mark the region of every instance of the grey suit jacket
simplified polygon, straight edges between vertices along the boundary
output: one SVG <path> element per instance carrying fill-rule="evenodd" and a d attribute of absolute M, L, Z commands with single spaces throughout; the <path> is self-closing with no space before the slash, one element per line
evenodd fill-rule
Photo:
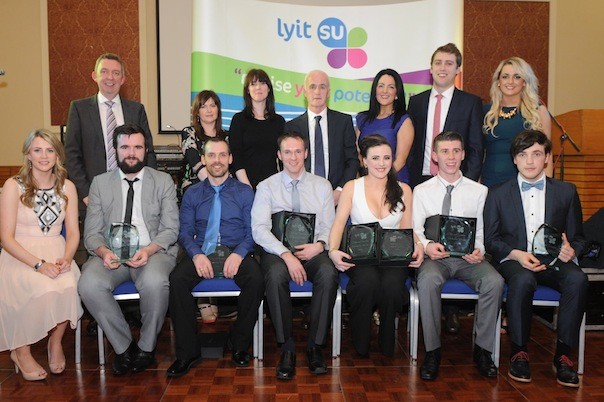
<path fill-rule="evenodd" d="M 142 185 L 142 209 L 143 217 L 151 238 L 151 242 L 160 246 L 164 252 L 176 258 L 178 250 L 177 241 L 179 229 L 179 212 L 177 204 L 175 185 L 170 175 L 145 167 Z M 107 234 L 108 228 L 111 223 L 123 221 L 123 198 L 119 171 L 117 170 L 99 175 L 94 178 L 90 187 L 89 200 L 84 229 L 84 243 L 87 250 L 92 253 L 100 246 L 107 246 Z"/>
<path fill-rule="evenodd" d="M 70 179 L 74 182 L 80 200 L 88 196 L 91 183 L 94 177 L 106 171 L 106 159 L 105 144 L 98 104 L 96 95 L 88 98 L 72 101 L 69 111 L 65 143 L 66 165 Z M 140 103 L 121 98 L 122 109 L 125 123 L 132 123 L 137 124 L 143 128 L 148 147 L 147 166 L 157 168 L 156 156 L 153 149 L 153 142 L 144 106 Z"/>
<path fill-rule="evenodd" d="M 357 151 L 356 142 L 356 137 L 353 126 L 351 116 L 346 114 L 329 109 L 327 109 L 329 164 L 328 181 L 332 184 L 332 188 L 342 187 L 347 182 L 355 178 L 357 174 L 360 164 Z M 308 143 L 309 134 L 308 117 L 308 112 L 305 113 L 290 121 L 285 124 L 285 132 L 290 133 L 297 133 L 302 135 L 306 138 Z M 311 172 L 311 159 L 309 150 L 308 156 L 305 161 L 305 167 L 307 171 Z"/>

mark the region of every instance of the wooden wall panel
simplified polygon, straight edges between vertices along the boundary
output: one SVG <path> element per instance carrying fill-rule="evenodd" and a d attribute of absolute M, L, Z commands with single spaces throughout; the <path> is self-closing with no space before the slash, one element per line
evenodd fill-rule
<path fill-rule="evenodd" d="M 547 102 L 548 90 L 549 6 L 549 2 L 501 1 L 465 0 L 464 4 L 463 51 L 463 86 L 465 90 L 479 96 L 486 102 L 490 101 L 489 91 L 492 75 L 498 65 L 502 60 L 512 56 L 518 56 L 524 59 L 533 67 L 540 83 L 540 97 Z"/>
<path fill-rule="evenodd" d="M 72 100 L 93 95 L 99 90 L 91 77 L 95 62 L 99 55 L 109 52 L 118 54 L 126 63 L 126 80 L 121 93 L 124 97 L 140 101 L 140 84 L 139 17 L 138 0 L 48 0 L 48 26 L 51 104 L 51 124 L 56 125 L 66 124 L 69 105 Z"/>

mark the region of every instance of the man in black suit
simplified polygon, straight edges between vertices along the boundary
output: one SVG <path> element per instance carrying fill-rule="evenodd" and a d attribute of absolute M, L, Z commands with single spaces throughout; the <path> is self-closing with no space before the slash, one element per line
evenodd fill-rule
<path fill-rule="evenodd" d="M 463 175 L 477 182 L 481 175 L 484 137 L 482 133 L 482 123 L 483 117 L 481 100 L 478 96 L 461 91 L 455 88 L 455 78 L 460 72 L 462 61 L 462 56 L 458 48 L 452 43 L 437 48 L 432 56 L 430 69 L 433 81 L 433 88 L 410 98 L 408 112 L 415 129 L 414 141 L 407 162 L 410 172 L 411 186 L 414 187 L 435 175 L 438 170 L 431 162 L 431 150 L 433 138 L 443 131 L 454 131 L 460 133 L 464 139 L 466 157 L 461 166 Z M 440 114 L 436 117 L 435 110 L 440 110 Z"/>
<path fill-rule="evenodd" d="M 481 99 L 477 96 L 459 90 L 454 86 L 456 77 L 460 72 L 462 61 L 461 53 L 454 43 L 450 43 L 436 49 L 432 56 L 430 69 L 433 82 L 433 88 L 411 97 L 409 101 L 408 112 L 415 130 L 414 140 L 407 161 L 410 173 L 410 183 L 412 188 L 436 175 L 439 170 L 431 156 L 433 140 L 439 133 L 446 131 L 454 131 L 462 135 L 465 148 L 465 158 L 461 164 L 461 174 L 477 182 L 481 175 L 484 137 L 482 130 L 482 124 L 483 116 Z M 450 302 L 443 302 L 443 312 L 445 316 L 445 330 L 450 333 L 459 333 L 460 323 L 458 317 L 458 305 Z"/>
<path fill-rule="evenodd" d="M 564 386 L 579 387 L 579 379 L 569 357 L 571 348 L 578 346 L 580 324 L 585 310 L 588 287 L 587 277 L 577 264 L 577 258 L 583 251 L 586 243 L 583 235 L 581 206 L 575 185 L 546 177 L 544 170 L 546 164 L 551 163 L 551 142 L 542 131 L 524 130 L 513 139 L 510 151 L 519 172 L 517 177 L 490 189 L 484 211 L 486 248 L 493 256 L 493 262 L 499 265 L 499 271 L 508 285 L 507 307 L 509 332 L 511 343 L 511 357 L 508 375 L 516 381 L 531 382 L 527 344 L 529 339 L 532 315 L 532 298 L 538 284 L 544 284 L 561 292 L 558 321 L 558 339 L 553 364 L 557 374 L 557 382 Z M 535 235 L 544 222 L 562 233 L 562 247 L 556 258 L 543 253 L 537 253 L 540 237 Z"/>
<path fill-rule="evenodd" d="M 305 79 L 304 90 L 308 105 L 308 111 L 285 124 L 285 133 L 298 133 L 307 139 L 309 156 L 304 163 L 306 171 L 328 179 L 334 190 L 334 201 L 336 205 L 343 186 L 346 182 L 355 178 L 360 164 L 357 151 L 355 134 L 351 116 L 327 108 L 327 103 L 330 93 L 330 87 L 329 78 L 324 71 L 315 70 L 308 73 Z"/>
<path fill-rule="evenodd" d="M 112 137 L 113 129 L 126 123 L 134 123 L 143 128 L 148 150 L 146 157 L 147 166 L 157 168 L 156 158 L 153 148 L 153 143 L 144 106 L 140 103 L 120 98 L 119 91 L 125 80 L 125 73 L 124 62 L 118 55 L 107 53 L 100 56 L 97 60 L 91 78 L 98 84 L 99 93 L 91 97 L 72 101 L 69 111 L 65 144 L 66 156 L 66 167 L 70 178 L 76 186 L 80 202 L 80 216 L 84 219 L 88 198 L 89 189 L 93 178 L 100 174 L 117 168 L 115 152 L 112 148 Z"/>

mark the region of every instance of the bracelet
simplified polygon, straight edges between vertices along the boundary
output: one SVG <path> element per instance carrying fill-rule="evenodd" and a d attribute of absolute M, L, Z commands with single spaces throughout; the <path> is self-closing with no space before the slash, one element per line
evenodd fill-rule
<path fill-rule="evenodd" d="M 39 262 L 34 265 L 34 268 L 36 271 L 45 263 L 47 262 L 43 259 L 42 258 Z"/>

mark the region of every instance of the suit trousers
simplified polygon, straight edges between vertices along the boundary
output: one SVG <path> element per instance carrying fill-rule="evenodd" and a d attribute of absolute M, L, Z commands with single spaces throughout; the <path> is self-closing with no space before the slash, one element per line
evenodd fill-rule
<path fill-rule="evenodd" d="M 352 339 L 356 351 L 361 355 L 367 355 L 369 352 L 372 318 L 374 307 L 378 306 L 380 317 L 380 325 L 378 337 L 378 343 L 382 353 L 387 356 L 393 356 L 395 344 L 395 322 L 396 314 L 402 312 L 404 306 L 409 305 L 409 293 L 405 283 L 408 276 L 408 268 L 402 267 L 355 266 L 345 272 L 350 278 L 347 288 L 347 298 L 350 304 L 350 319 Z"/>
<path fill-rule="evenodd" d="M 520 346 L 525 346 L 529 341 L 532 317 L 532 304 L 533 296 L 538 284 L 545 285 L 555 289 L 561 293 L 559 308 L 557 333 L 560 340 L 573 348 L 578 346 L 580 325 L 586 308 L 588 289 L 588 279 L 586 274 L 575 264 L 571 262 L 567 263 L 557 262 L 560 271 L 548 269 L 536 273 L 524 268 L 516 261 L 509 260 L 502 263 L 499 267 L 499 271 L 508 285 L 507 304 L 506 309 L 508 316 L 509 335 L 512 342 Z"/>
<path fill-rule="evenodd" d="M 339 283 L 339 274 L 325 251 L 310 260 L 302 262 L 309 281 L 313 283 L 313 292 L 311 302 L 309 339 L 318 345 L 324 345 L 331 325 L 336 294 Z M 267 301 L 276 333 L 276 341 L 281 344 L 292 337 L 292 308 L 289 285 L 291 277 L 284 261 L 279 256 L 265 252 L 261 257 L 261 265 L 264 275 Z"/>
<path fill-rule="evenodd" d="M 176 263 L 175 258 L 167 254 L 159 252 L 149 257 L 147 264 L 138 268 L 132 268 L 123 264 L 113 271 L 103 266 L 103 261 L 97 256 L 91 256 L 83 266 L 82 275 L 78 284 L 78 290 L 82 300 L 89 311 L 105 333 L 116 354 L 120 354 L 126 351 L 132 341 L 132 334 L 119 306 L 112 294 L 113 290 L 122 283 L 129 280 L 133 280 L 140 295 L 140 308 L 142 325 L 138 345 L 141 350 L 150 352 L 155 349 L 157 338 L 164 323 L 168 306 L 169 284 L 169 276 Z"/>
<path fill-rule="evenodd" d="M 170 313 L 175 334 L 176 358 L 182 360 L 187 360 L 200 354 L 200 346 L 197 336 L 198 323 L 196 318 L 197 310 L 195 299 L 191 294 L 192 288 L 205 279 L 198 275 L 191 257 L 185 256 L 170 275 Z M 253 329 L 258 317 L 258 309 L 264 295 L 264 281 L 258 262 L 249 255 L 244 258 L 234 279 L 241 292 L 238 298 L 237 318 L 231 330 L 231 340 L 235 351 L 247 350 L 251 344 Z"/>
<path fill-rule="evenodd" d="M 455 278 L 461 280 L 479 294 L 474 322 L 475 344 L 492 353 L 494 349 L 494 337 L 497 319 L 501 305 L 504 280 L 486 260 L 476 264 L 471 264 L 460 258 L 450 257 L 438 260 L 432 260 L 426 257 L 419 270 L 417 283 L 418 287 L 420 311 L 424 340 L 426 351 L 431 351 L 441 347 L 440 335 L 441 331 L 441 289 L 448 278 Z"/>

